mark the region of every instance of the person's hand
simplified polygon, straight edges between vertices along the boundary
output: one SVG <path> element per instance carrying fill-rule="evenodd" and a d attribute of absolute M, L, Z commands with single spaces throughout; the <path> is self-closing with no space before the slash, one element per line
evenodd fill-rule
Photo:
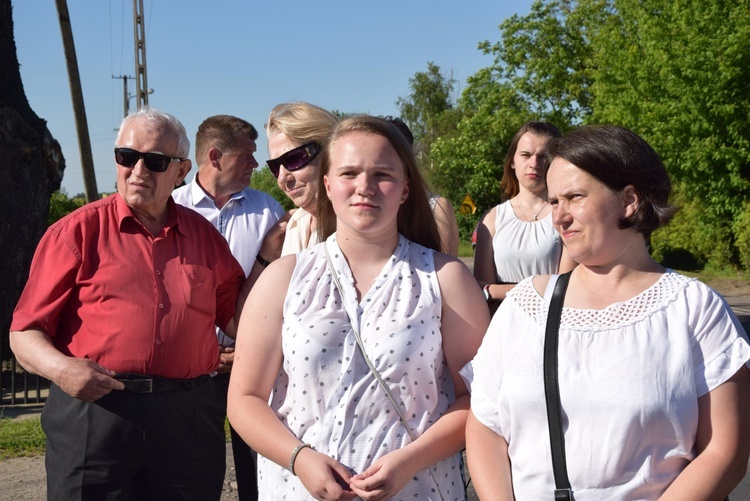
<path fill-rule="evenodd" d="M 309 448 L 305 448 L 300 451 L 295 461 L 294 471 L 307 490 L 315 499 L 328 501 L 349 500 L 356 498 L 356 494 L 351 490 L 349 483 L 351 476 L 347 468 L 333 458 Z"/>
<path fill-rule="evenodd" d="M 54 382 L 68 395 L 86 402 L 93 402 L 114 390 L 124 390 L 124 384 L 114 378 L 115 372 L 107 369 L 89 359 L 81 358 L 68 358 Z"/>
<path fill-rule="evenodd" d="M 234 359 L 234 347 L 225 347 L 219 346 L 220 364 L 216 371 L 218 375 L 219 374 L 230 373 Z"/>
<path fill-rule="evenodd" d="M 391 498 L 402 490 L 414 473 L 410 467 L 408 459 L 402 448 L 383 456 L 374 462 L 369 468 L 357 475 L 351 476 L 350 485 L 354 493 L 366 501 L 377 501 Z"/>
<path fill-rule="evenodd" d="M 266 234 L 258 254 L 264 259 L 268 261 L 273 261 L 280 257 L 285 237 L 286 227 L 293 211 L 289 211 L 284 214 L 271 228 Z"/>

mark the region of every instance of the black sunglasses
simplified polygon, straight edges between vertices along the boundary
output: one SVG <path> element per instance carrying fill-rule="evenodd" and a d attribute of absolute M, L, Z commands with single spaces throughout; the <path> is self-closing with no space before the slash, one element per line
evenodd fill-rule
<path fill-rule="evenodd" d="M 133 149 L 127 148 L 114 148 L 116 162 L 124 167 L 131 168 L 138 162 L 139 158 L 143 158 L 146 168 L 151 171 L 156 172 L 164 172 L 168 169 L 170 162 L 181 162 L 188 159 L 173 157 L 157 153 L 143 153 Z"/>
<path fill-rule="evenodd" d="M 276 158 L 267 161 L 267 165 L 274 177 L 278 178 L 280 168 L 282 164 L 287 171 L 292 172 L 300 169 L 308 165 L 318 154 L 321 150 L 321 146 L 315 142 L 311 142 L 291 150 Z"/>

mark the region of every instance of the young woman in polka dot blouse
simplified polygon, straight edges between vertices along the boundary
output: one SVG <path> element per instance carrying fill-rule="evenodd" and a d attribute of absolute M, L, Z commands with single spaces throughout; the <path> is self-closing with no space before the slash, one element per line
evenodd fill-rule
<path fill-rule="evenodd" d="M 261 499 L 465 500 L 465 493 L 459 465 L 470 396 L 458 372 L 474 355 L 490 320 L 481 290 L 468 269 L 457 259 L 437 251 L 440 241 L 423 183 L 410 146 L 394 126 L 379 118 L 355 115 L 340 122 L 323 154 L 319 200 L 321 243 L 294 256 L 283 257 L 268 267 L 251 291 L 241 316 L 229 398 L 229 416 L 234 427 L 259 455 L 259 489 Z M 360 333 L 365 352 L 393 395 L 405 424 L 367 364 L 355 339 L 355 329 Z"/>

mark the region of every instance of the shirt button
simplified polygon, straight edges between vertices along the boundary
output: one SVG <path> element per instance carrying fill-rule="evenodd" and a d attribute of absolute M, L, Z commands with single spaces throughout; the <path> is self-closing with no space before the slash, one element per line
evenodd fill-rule
<path fill-rule="evenodd" d="M 157 270 L 156 273 L 159 277 L 161 275 L 161 271 Z"/>
<path fill-rule="evenodd" d="M 160 309 L 163 309 L 164 307 L 165 306 L 161 303 L 158 305 Z"/>
<path fill-rule="evenodd" d="M 160 345 L 161 344 L 161 340 L 157 339 L 156 342 L 157 345 Z"/>

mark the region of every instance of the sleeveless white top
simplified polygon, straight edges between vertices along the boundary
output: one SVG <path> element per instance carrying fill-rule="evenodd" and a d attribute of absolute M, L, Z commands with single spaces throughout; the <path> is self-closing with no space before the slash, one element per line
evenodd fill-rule
<path fill-rule="evenodd" d="M 362 472 L 380 457 L 409 443 L 410 438 L 383 389 L 369 370 L 356 343 L 351 322 L 358 325 L 367 354 L 389 387 L 396 400 L 402 403 L 402 411 L 415 437 L 419 436 L 440 418 L 455 398 L 449 371 L 443 355 L 440 327 L 442 304 L 432 251 L 401 237 L 392 256 L 361 301 L 357 302 L 352 274 L 333 234 L 326 242 L 299 253 L 284 305 L 282 335 L 283 365 L 270 399 L 270 405 L 282 422 L 303 442 L 312 444 L 316 450 L 335 458 L 355 473 Z M 392 500 L 440 500 L 435 481 L 444 500 L 465 500 L 458 454 L 431 466 L 432 476 L 425 470 L 418 472 Z M 270 500 L 312 500 L 300 481 L 284 468 L 259 455 L 258 475 L 260 498 Z M 356 318 L 349 318 L 326 261 L 324 246 L 327 246 L 341 282 L 349 311 L 355 312 Z"/>
<path fill-rule="evenodd" d="M 493 239 L 493 254 L 499 283 L 517 283 L 529 276 L 554 274 L 558 272 L 562 248 L 561 238 L 553 226 L 551 213 L 539 221 L 529 222 L 520 220 L 513 211 L 509 200 L 496 206 L 495 233 Z"/>
<path fill-rule="evenodd" d="M 698 420 L 698 398 L 725 382 L 750 360 L 750 348 L 743 328 L 720 295 L 702 283 L 668 270 L 655 284 L 632 299 L 599 310 L 563 309 L 559 334 L 559 360 L 558 373 L 568 473 L 576 501 L 625 499 L 656 500 L 696 455 L 695 444 Z M 467 378 L 473 368 L 471 408 L 478 420 L 507 440 L 511 459 L 514 494 L 518 500 L 551 499 L 554 488 L 543 379 L 543 348 L 549 299 L 538 295 L 529 277 L 514 288 L 495 314 L 479 351 L 472 363 L 460 372 Z"/>

